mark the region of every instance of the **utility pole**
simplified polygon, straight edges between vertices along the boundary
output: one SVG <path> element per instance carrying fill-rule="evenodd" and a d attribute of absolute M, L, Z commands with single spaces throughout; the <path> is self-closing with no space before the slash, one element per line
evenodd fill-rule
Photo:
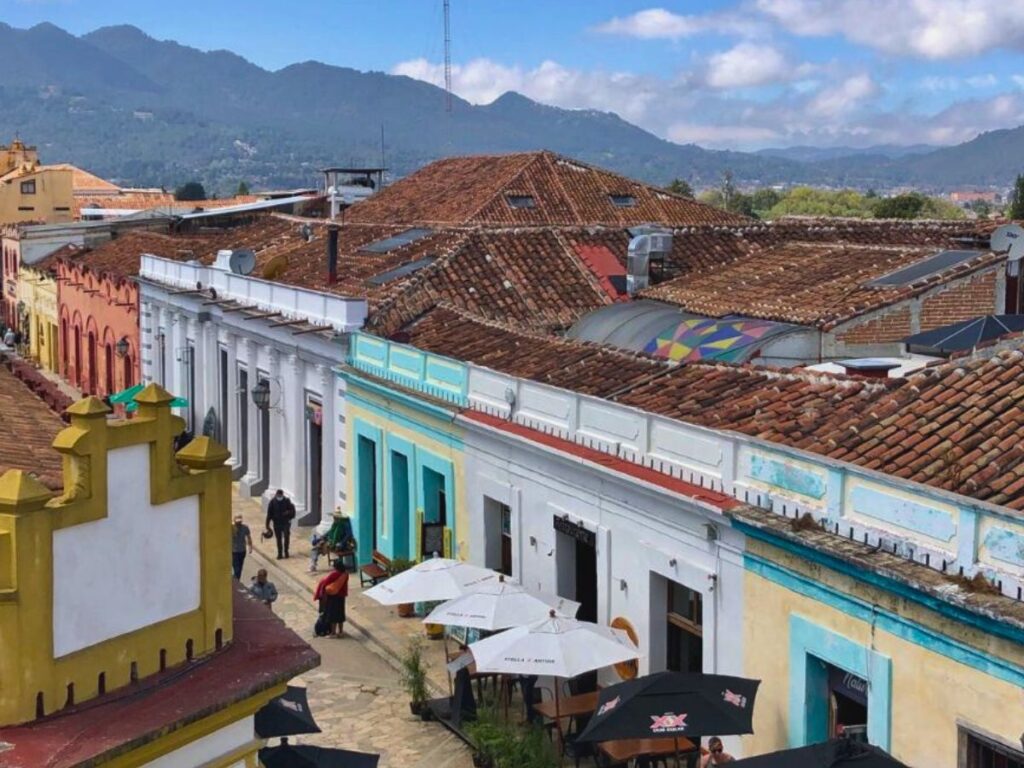
<path fill-rule="evenodd" d="M 452 88 L 451 65 L 451 45 L 450 22 L 450 0 L 444 0 L 443 6 L 444 12 L 444 68 L 446 99 L 446 112 L 450 114 L 452 111 Z"/>

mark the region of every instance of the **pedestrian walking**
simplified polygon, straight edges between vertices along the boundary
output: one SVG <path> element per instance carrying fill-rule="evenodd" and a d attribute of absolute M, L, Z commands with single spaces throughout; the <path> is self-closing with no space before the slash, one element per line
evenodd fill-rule
<path fill-rule="evenodd" d="M 259 569 L 253 583 L 249 589 L 251 595 L 262 602 L 268 607 L 272 607 L 273 602 L 277 599 L 278 593 L 275 585 L 268 580 L 268 575 L 266 569 Z"/>
<path fill-rule="evenodd" d="M 266 527 L 268 531 L 273 530 L 277 546 L 277 559 L 287 559 L 289 555 L 290 531 L 291 522 L 296 516 L 295 508 L 291 500 L 286 497 L 282 489 L 278 489 L 267 507 Z"/>
<path fill-rule="evenodd" d="M 320 611 L 325 616 L 326 622 L 330 628 L 331 636 L 339 638 L 344 636 L 343 626 L 346 618 L 346 600 L 348 593 L 348 585 L 349 575 L 342 560 L 339 558 L 334 561 L 334 570 L 323 577 L 317 585 L 313 600 L 319 601 Z"/>
<path fill-rule="evenodd" d="M 232 566 L 234 578 L 240 581 L 246 554 L 251 554 L 253 547 L 250 530 L 244 523 L 241 514 L 233 517 L 232 536 Z"/>
<path fill-rule="evenodd" d="M 16 338 L 15 332 L 13 328 L 8 327 L 3 337 L 3 341 L 5 346 L 12 350 L 13 350 L 15 346 Z"/>

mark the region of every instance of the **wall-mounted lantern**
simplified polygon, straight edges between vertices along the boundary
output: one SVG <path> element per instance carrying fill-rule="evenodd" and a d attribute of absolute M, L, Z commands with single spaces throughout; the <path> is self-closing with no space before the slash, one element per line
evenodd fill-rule
<path fill-rule="evenodd" d="M 115 344 L 115 352 L 119 358 L 124 358 L 128 354 L 129 348 L 129 343 L 126 336 L 122 336 Z"/>
<path fill-rule="evenodd" d="M 253 401 L 258 409 L 264 411 L 269 409 L 270 405 L 270 384 L 265 380 L 261 380 L 252 388 L 251 393 Z"/>

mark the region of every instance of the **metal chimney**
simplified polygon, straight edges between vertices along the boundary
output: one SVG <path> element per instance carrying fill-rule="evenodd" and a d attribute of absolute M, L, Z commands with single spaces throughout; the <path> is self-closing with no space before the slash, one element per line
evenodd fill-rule
<path fill-rule="evenodd" d="M 340 228 L 336 226 L 328 226 L 327 253 L 327 280 L 329 285 L 334 285 L 337 281 L 338 249 L 338 241 Z"/>

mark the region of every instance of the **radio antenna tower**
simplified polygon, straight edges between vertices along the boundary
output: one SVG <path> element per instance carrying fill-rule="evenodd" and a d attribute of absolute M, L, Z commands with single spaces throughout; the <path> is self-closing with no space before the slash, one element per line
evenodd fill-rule
<path fill-rule="evenodd" d="M 444 70 L 446 97 L 446 112 L 450 114 L 452 111 L 452 87 L 451 64 L 451 45 L 450 22 L 450 0 L 444 0 L 443 4 L 444 18 Z"/>

